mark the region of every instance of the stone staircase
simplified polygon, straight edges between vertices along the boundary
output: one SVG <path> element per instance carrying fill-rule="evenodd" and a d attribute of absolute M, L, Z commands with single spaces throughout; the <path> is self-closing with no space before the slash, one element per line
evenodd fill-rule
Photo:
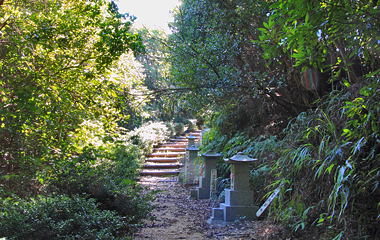
<path fill-rule="evenodd" d="M 174 177 L 180 175 L 180 168 L 185 165 L 179 161 L 184 157 L 186 152 L 186 148 L 188 144 L 188 139 L 185 137 L 172 137 L 169 141 L 156 145 L 151 153 L 145 155 L 147 158 L 140 173 L 141 179 L 143 181 L 149 181 L 153 179 L 161 178 L 166 177 Z M 195 142 L 196 144 L 199 140 L 200 136 L 200 130 L 196 130 L 185 135 L 187 136 L 192 135 L 196 137 Z"/>

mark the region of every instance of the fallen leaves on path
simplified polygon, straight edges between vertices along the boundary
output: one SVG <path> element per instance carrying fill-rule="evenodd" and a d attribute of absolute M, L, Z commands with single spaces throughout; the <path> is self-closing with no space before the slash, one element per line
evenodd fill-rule
<path fill-rule="evenodd" d="M 246 221 L 242 222 L 238 221 L 233 223 L 213 225 L 208 224 L 207 221 L 211 215 L 212 204 L 211 200 L 205 200 L 189 199 L 191 187 L 187 187 L 182 185 L 177 182 L 151 182 L 145 184 L 148 190 L 159 190 L 155 204 L 157 205 L 153 213 L 155 219 L 147 221 L 145 225 L 133 238 L 138 240 L 143 239 L 165 240 L 178 239 L 252 239 L 256 240 L 267 239 L 281 239 L 281 227 L 274 225 L 267 221 Z"/>

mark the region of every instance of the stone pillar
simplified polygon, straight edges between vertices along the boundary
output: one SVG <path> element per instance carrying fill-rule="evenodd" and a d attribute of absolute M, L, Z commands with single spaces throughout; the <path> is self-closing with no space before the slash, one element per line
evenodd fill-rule
<path fill-rule="evenodd" d="M 188 139 L 188 143 L 187 147 L 189 148 L 194 145 L 195 147 L 195 140 L 198 139 L 194 136 L 190 134 L 188 137 L 185 137 Z"/>
<path fill-rule="evenodd" d="M 202 154 L 202 156 L 204 160 L 204 176 L 201 176 L 199 180 L 199 185 L 196 189 L 191 192 L 191 196 L 192 198 L 203 199 L 209 199 L 211 196 L 211 186 L 212 182 L 210 181 L 214 181 L 213 185 L 214 183 L 215 185 L 216 176 L 213 180 L 211 176 L 213 170 L 216 171 L 216 164 L 219 159 L 220 159 L 221 155 L 216 153 L 212 151 L 206 151 L 208 152 Z M 216 173 L 214 171 L 214 175 L 216 175 Z"/>
<path fill-rule="evenodd" d="M 196 165 L 195 161 L 198 156 L 199 149 L 196 146 L 192 145 L 191 147 L 187 148 L 186 147 L 187 155 L 185 161 L 185 165 L 184 178 L 183 183 L 188 184 L 193 184 L 199 181 L 196 173 Z"/>
<path fill-rule="evenodd" d="M 232 158 L 224 160 L 231 164 L 231 189 L 225 189 L 225 203 L 221 203 L 219 208 L 212 208 L 212 216 L 209 221 L 209 223 L 213 223 L 219 221 L 229 222 L 237 220 L 241 218 L 245 220 L 256 220 L 256 213 L 259 208 L 253 205 L 254 199 L 253 192 L 249 188 L 250 164 L 258 159 L 252 159 L 240 152 Z"/>

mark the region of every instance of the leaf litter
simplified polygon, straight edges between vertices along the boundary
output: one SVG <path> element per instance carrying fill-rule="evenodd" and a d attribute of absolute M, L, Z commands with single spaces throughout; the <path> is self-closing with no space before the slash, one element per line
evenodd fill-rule
<path fill-rule="evenodd" d="M 142 181 L 141 183 L 146 186 L 146 191 L 154 190 L 158 192 L 154 203 L 156 206 L 152 213 L 152 219 L 146 221 L 143 227 L 134 235 L 133 239 L 139 240 L 144 239 L 162 240 L 181 239 L 229 239 L 233 240 L 244 239 L 260 240 L 273 239 L 282 239 L 283 228 L 281 226 L 274 224 L 267 220 L 245 221 L 236 221 L 232 223 L 224 223 L 213 225 L 208 224 L 207 221 L 211 216 L 213 201 L 208 199 L 189 199 L 190 191 L 196 186 L 186 186 L 166 178 L 168 180 L 158 182 L 152 181 L 146 182 Z"/>

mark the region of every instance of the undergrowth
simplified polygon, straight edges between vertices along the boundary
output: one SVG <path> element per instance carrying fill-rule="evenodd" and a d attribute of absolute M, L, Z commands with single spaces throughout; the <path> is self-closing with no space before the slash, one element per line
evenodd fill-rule
<path fill-rule="evenodd" d="M 291 120 L 281 136 L 259 136 L 253 139 L 248 137 L 243 133 L 237 133 L 233 136 L 219 135 L 218 123 L 205 135 L 203 151 L 211 149 L 222 154 L 224 158 L 229 158 L 242 151 L 248 156 L 259 159 L 251 169 L 251 182 L 252 189 L 255 193 L 255 205 L 261 205 L 276 188 L 280 187 L 281 191 L 269 207 L 269 217 L 278 223 L 287 226 L 287 235 L 293 237 L 314 236 L 320 239 L 380 239 L 380 232 L 378 228 L 380 217 L 380 154 L 379 116 L 380 112 L 380 86 L 377 79 L 370 79 L 357 83 L 342 91 L 336 91 L 318 102 L 318 108 L 303 113 Z M 217 165 L 219 178 L 222 188 L 228 186 L 229 172 L 229 165 L 222 160 Z"/>
<path fill-rule="evenodd" d="M 16 175 L 2 175 L 7 180 L 0 182 L 0 237 L 6 237 L 10 239 L 48 239 L 121 239 L 130 238 L 146 219 L 151 217 L 150 213 L 153 208 L 152 202 L 155 197 L 155 192 L 143 191 L 143 187 L 137 183 L 137 177 L 143 157 L 143 153 L 150 149 L 155 142 L 167 137 L 167 129 L 164 123 L 152 123 L 143 125 L 140 129 L 127 132 L 121 129 L 117 132 L 106 134 L 100 139 L 98 135 L 89 133 L 90 138 L 78 145 L 69 146 L 70 151 L 57 152 L 43 168 L 27 168 L 19 170 Z M 32 185 L 32 190 L 27 191 L 21 186 L 25 183 Z"/>

